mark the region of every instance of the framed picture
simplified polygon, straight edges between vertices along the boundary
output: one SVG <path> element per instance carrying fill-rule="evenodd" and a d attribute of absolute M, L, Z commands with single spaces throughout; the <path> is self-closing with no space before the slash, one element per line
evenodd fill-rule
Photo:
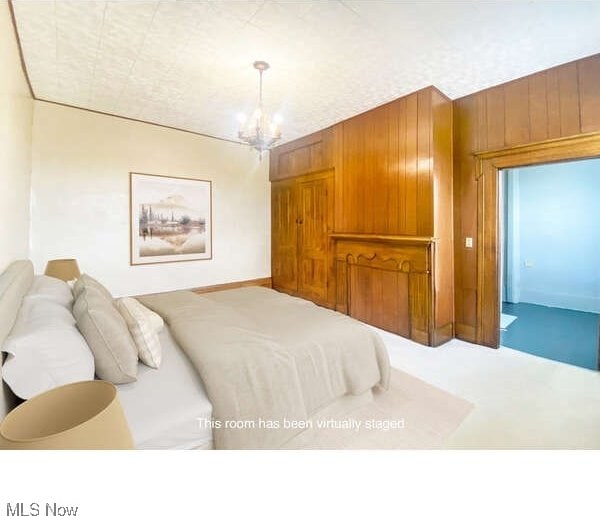
<path fill-rule="evenodd" d="M 131 172 L 130 177 L 130 229 L 131 233 L 130 264 L 134 265 L 212 259 L 212 186 L 211 181 L 136 173 Z"/>

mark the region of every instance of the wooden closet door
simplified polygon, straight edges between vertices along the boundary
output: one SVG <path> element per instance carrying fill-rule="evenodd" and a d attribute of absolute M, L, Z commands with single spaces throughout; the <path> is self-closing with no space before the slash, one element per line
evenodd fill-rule
<path fill-rule="evenodd" d="M 298 291 L 300 296 L 311 300 L 319 304 L 327 304 L 328 298 L 329 246 L 329 233 L 331 228 L 333 215 L 333 175 L 329 173 L 308 179 L 299 181 L 298 194 L 299 209 L 298 230 L 299 267 L 298 272 Z"/>
<path fill-rule="evenodd" d="M 292 180 L 272 183 L 272 280 L 274 288 L 292 294 L 296 293 L 298 289 L 297 261 L 298 251 L 298 223 L 296 196 L 297 182 Z"/>

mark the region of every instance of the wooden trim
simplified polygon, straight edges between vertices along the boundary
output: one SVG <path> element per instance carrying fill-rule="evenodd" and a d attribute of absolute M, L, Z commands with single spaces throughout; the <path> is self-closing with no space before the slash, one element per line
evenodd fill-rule
<path fill-rule="evenodd" d="M 272 277 L 265 277 L 263 278 L 259 278 L 235 282 L 199 287 L 192 290 L 195 294 L 202 294 L 219 291 L 234 289 L 253 286 L 257 286 L 269 288 L 272 288 Z"/>
<path fill-rule="evenodd" d="M 499 347 L 500 282 L 499 269 L 500 258 L 499 199 L 499 174 L 501 169 L 556 162 L 600 157 L 600 131 L 576 136 L 551 140 L 535 144 L 522 145 L 495 151 L 475 153 L 477 177 L 478 222 L 477 243 L 477 306 L 475 339 L 477 343 L 492 347 Z M 463 335 L 468 332 L 462 325 L 456 329 Z"/>
<path fill-rule="evenodd" d="M 456 338 L 470 342 L 475 342 L 476 338 L 476 331 L 475 327 L 468 325 L 464 324 L 456 323 L 455 328 L 455 332 Z"/>
<path fill-rule="evenodd" d="M 476 160 L 476 179 L 482 176 L 484 162 L 491 161 L 496 168 L 506 168 L 514 165 L 515 156 L 519 159 L 519 166 L 541 163 L 545 163 L 575 159 L 581 159 L 582 155 L 586 157 L 594 157 L 600 140 L 600 131 L 584 134 L 554 139 L 534 144 L 527 144 L 490 151 L 483 151 L 474 153 Z"/>
<path fill-rule="evenodd" d="M 8 5 L 12 24 L 15 37 L 17 44 L 21 66 L 31 97 L 35 100 L 37 99 L 33 90 L 25 62 L 21 43 L 20 38 L 17 27 L 16 19 L 14 11 L 13 0 L 8 0 Z"/>
<path fill-rule="evenodd" d="M 430 237 L 400 236 L 396 235 L 363 234 L 341 233 L 331 233 L 331 238 L 335 240 L 341 240 L 360 241 L 380 243 L 395 243 L 409 245 L 427 245 L 435 241 L 437 239 Z"/>
<path fill-rule="evenodd" d="M 431 344 L 429 344 L 433 347 L 437 347 L 453 339 L 454 337 L 454 323 L 450 322 L 443 326 L 436 328 L 432 328 Z"/>
<path fill-rule="evenodd" d="M 217 140 L 249 147 L 249 145 L 242 142 L 221 137 L 214 136 L 194 131 L 166 125 L 154 122 L 123 116 L 112 113 L 82 107 L 60 102 L 34 97 L 35 100 L 64 107 L 80 110 L 96 114 L 118 118 L 124 120 L 141 123 L 162 128 L 168 129 L 204 137 Z"/>
<path fill-rule="evenodd" d="M 298 175 L 292 176 L 273 179 L 269 179 L 270 183 L 279 183 L 287 181 L 303 181 L 312 180 L 331 175 L 334 171 L 334 167 L 327 167 L 320 169 L 311 171 Z"/>

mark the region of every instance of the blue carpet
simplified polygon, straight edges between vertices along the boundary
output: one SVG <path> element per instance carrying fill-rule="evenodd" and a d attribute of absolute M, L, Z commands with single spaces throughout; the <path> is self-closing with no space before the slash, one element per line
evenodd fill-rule
<path fill-rule="evenodd" d="M 598 314 L 549 307 L 525 303 L 503 303 L 503 313 L 516 316 L 516 320 L 510 324 L 506 330 L 501 331 L 501 345 L 550 359 L 591 369 L 598 370 L 599 337 L 598 332 L 600 318 Z"/>

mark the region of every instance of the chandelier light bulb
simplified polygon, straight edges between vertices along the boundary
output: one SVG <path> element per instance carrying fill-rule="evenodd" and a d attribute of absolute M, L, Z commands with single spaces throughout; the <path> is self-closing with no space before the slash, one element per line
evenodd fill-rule
<path fill-rule="evenodd" d="M 269 64 L 263 61 L 256 61 L 253 67 L 259 71 L 259 100 L 258 105 L 250 118 L 241 113 L 237 118 L 239 123 L 238 138 L 260 152 L 262 158 L 262 152 L 271 148 L 281 137 L 281 132 L 280 125 L 282 120 L 280 115 L 276 114 L 272 121 L 263 108 L 262 95 L 262 74 L 269 68 Z"/>

